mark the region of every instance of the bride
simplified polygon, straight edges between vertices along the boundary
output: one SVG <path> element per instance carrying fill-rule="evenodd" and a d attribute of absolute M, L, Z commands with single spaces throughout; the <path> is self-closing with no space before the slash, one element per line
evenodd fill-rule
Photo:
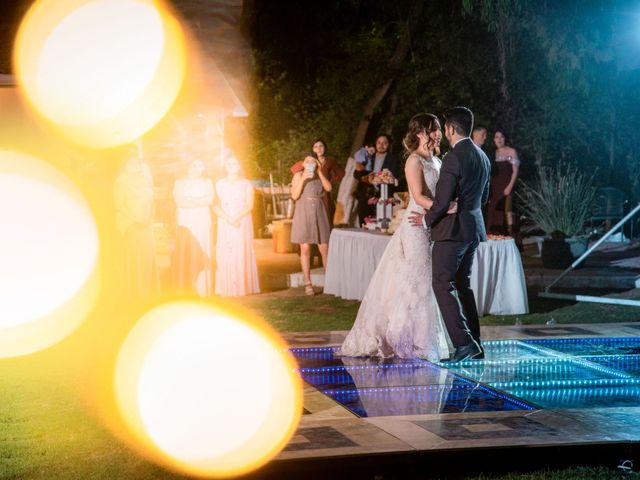
<path fill-rule="evenodd" d="M 385 251 L 366 291 L 354 324 L 338 353 L 344 356 L 368 356 L 413 358 L 418 357 L 437 362 L 444 358 L 448 358 L 453 350 L 432 289 L 431 246 L 430 232 L 422 228 L 416 228 L 409 223 L 409 219 L 406 214 L 400 226 L 394 234 Z M 433 154 L 438 152 L 442 134 L 437 116 L 424 113 L 411 118 L 403 143 L 408 155 L 405 166 L 405 173 L 410 195 L 408 210 L 429 209 L 432 205 L 441 164 L 440 159 Z M 453 203 L 448 213 L 455 213 L 457 206 Z"/>

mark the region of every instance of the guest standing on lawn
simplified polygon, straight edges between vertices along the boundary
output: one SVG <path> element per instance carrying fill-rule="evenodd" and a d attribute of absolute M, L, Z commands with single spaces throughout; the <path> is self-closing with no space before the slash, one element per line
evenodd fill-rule
<path fill-rule="evenodd" d="M 251 213 L 253 208 L 254 198 L 254 190 L 250 181 L 242 176 L 240 163 L 230 151 L 226 152 L 225 170 L 228 175 L 215 183 L 217 202 L 214 209 L 218 219 L 217 227 L 215 293 L 222 296 L 241 296 L 253 294 L 260 292 L 254 244 L 253 226 Z"/>
<path fill-rule="evenodd" d="M 496 147 L 495 161 L 492 167 L 492 176 L 490 186 L 490 197 L 487 212 L 487 226 L 490 233 L 502 234 L 507 233 L 513 236 L 515 217 L 513 203 L 513 189 L 518 177 L 520 162 L 516 150 L 512 147 L 507 145 L 505 134 L 498 129 L 494 135 L 494 143 Z"/>
<path fill-rule="evenodd" d="M 340 165 L 331 157 L 327 155 L 327 146 L 323 139 L 316 139 L 312 146 L 313 156 L 315 156 L 325 177 L 329 180 L 332 185 L 337 184 L 341 181 L 345 174 L 345 169 Z M 329 190 L 324 193 L 323 200 L 327 212 L 330 227 L 333 228 L 333 221 L 335 213 L 335 203 Z M 290 168 L 293 175 L 304 170 L 303 165 L 304 161 L 298 161 Z"/>
<path fill-rule="evenodd" d="M 326 267 L 330 229 L 329 217 L 324 201 L 326 193 L 331 192 L 332 187 L 331 183 L 324 173 L 319 160 L 310 155 L 303 160 L 303 170 L 294 174 L 292 182 L 292 197 L 296 202 L 292 225 L 291 242 L 300 244 L 300 258 L 305 287 L 305 295 L 315 295 L 310 276 L 310 263 L 311 245 L 317 244 L 322 258 L 323 267 Z"/>
<path fill-rule="evenodd" d="M 194 291 L 203 298 L 212 294 L 212 216 L 211 207 L 213 203 L 215 193 L 213 181 L 204 175 L 205 171 L 205 164 L 199 160 L 190 162 L 187 176 L 176 180 L 174 187 L 173 194 L 176 205 L 176 246 L 172 261 L 173 276 L 177 286 L 183 291 Z"/>

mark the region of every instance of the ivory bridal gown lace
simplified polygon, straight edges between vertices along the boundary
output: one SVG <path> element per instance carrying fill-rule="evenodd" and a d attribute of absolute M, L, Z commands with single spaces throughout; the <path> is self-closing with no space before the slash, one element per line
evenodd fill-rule
<path fill-rule="evenodd" d="M 406 214 L 387 247 L 365 293 L 354 324 L 338 353 L 344 356 L 367 356 L 412 358 L 417 357 L 436 362 L 450 356 L 451 345 L 432 288 L 431 243 L 430 232 L 424 228 L 412 226 L 409 222 L 409 212 L 421 210 L 410 193 L 410 199 Z M 406 161 L 419 161 L 423 171 L 423 193 L 430 198 L 434 198 L 441 162 L 437 157 L 426 159 L 413 153 Z"/>

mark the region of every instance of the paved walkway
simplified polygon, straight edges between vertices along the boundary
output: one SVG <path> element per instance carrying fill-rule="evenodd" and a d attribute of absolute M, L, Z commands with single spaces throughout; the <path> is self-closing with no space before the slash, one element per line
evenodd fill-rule
<path fill-rule="evenodd" d="M 301 271 L 300 260 L 298 253 L 275 253 L 273 249 L 273 241 L 269 239 L 255 239 L 254 244 L 258 268 L 261 292 L 269 292 L 288 288 L 288 275 Z"/>
<path fill-rule="evenodd" d="M 640 277 L 640 242 L 626 243 L 606 243 L 602 245 L 558 283 L 558 287 L 562 288 L 579 289 L 625 290 L 635 288 Z M 526 245 L 522 258 L 528 287 L 543 287 L 548 285 L 561 274 L 563 270 L 544 268 L 536 244 Z"/>

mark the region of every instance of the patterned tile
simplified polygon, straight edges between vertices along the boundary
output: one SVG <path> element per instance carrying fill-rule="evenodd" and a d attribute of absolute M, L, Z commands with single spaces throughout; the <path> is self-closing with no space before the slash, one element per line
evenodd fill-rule
<path fill-rule="evenodd" d="M 577 410 L 565 410 L 559 411 L 563 416 L 576 422 L 579 422 L 587 428 L 598 432 L 601 439 L 626 439 L 636 441 L 640 441 L 640 407 L 620 407 L 618 408 L 600 408 Z"/>
<path fill-rule="evenodd" d="M 526 437 L 557 436 L 561 433 L 552 428 L 525 417 L 516 417 L 494 418 L 469 418 L 415 421 L 413 423 L 447 441 L 478 439 L 513 438 Z"/>
<path fill-rule="evenodd" d="M 312 387 L 309 386 L 305 388 L 304 397 L 304 407 L 307 412 L 309 412 L 309 417 L 318 418 L 322 417 L 327 419 L 338 418 L 353 418 L 356 416 L 345 408 L 327 396 Z"/>
<path fill-rule="evenodd" d="M 329 457 L 368 454 L 386 452 L 405 452 L 414 450 L 410 445 L 382 429 L 359 418 L 321 418 L 311 415 L 302 418 L 297 431 L 287 447 L 278 455 L 277 459 L 295 459 L 315 457 Z"/>
<path fill-rule="evenodd" d="M 305 450 L 333 448 L 353 447 L 358 445 L 336 429 L 330 426 L 321 426 L 317 427 L 300 428 L 284 450 L 286 452 Z"/>

